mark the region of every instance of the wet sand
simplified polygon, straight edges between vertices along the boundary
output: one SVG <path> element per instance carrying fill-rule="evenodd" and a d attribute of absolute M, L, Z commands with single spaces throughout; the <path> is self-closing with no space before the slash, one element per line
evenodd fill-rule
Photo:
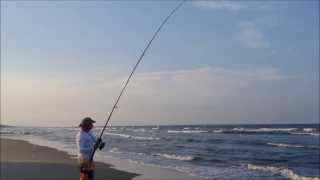
<path fill-rule="evenodd" d="M 76 157 L 71 156 L 64 152 L 54 149 L 42 146 L 34 145 L 22 140 L 13 140 L 5 139 L 1 138 L 1 174 L 0 179 L 7 180 L 69 180 L 74 180 L 79 179 L 79 170 L 77 162 Z M 131 173 L 119 170 L 113 169 L 111 165 L 103 163 L 96 163 L 96 167 L 95 180 L 129 180 L 139 175 L 140 174 Z"/>

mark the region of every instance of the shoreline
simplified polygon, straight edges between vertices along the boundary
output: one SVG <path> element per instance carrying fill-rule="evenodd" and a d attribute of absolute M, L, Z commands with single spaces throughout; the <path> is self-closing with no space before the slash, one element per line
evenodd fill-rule
<path fill-rule="evenodd" d="M 26 179 L 41 179 L 64 180 L 79 179 L 79 173 L 77 160 L 75 155 L 72 155 L 65 151 L 62 151 L 51 147 L 34 144 L 26 140 L 14 139 L 0 137 L 1 145 L 1 179 L 19 180 Z M 132 163 L 131 162 L 110 157 L 103 157 L 99 155 L 96 157 L 103 158 L 104 162 L 96 161 L 96 165 L 95 180 L 113 179 L 116 180 L 148 180 L 146 179 L 155 180 L 165 179 L 168 180 L 201 180 L 200 178 L 187 175 L 186 174 L 167 169 Z"/>
<path fill-rule="evenodd" d="M 35 145 L 23 140 L 19 140 L 5 139 L 1 137 L 1 179 L 19 180 L 26 179 L 34 179 L 65 180 L 79 179 L 79 170 L 77 160 L 73 157 L 62 151 L 47 147 Z M 136 176 L 140 175 L 136 174 L 118 170 L 112 168 L 112 165 L 104 163 L 96 162 L 96 170 L 95 174 L 96 180 L 108 179 L 123 180 L 129 180 Z"/>

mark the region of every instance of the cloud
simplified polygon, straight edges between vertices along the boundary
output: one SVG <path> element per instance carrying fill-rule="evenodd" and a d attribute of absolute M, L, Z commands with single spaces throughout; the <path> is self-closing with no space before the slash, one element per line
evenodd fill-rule
<path fill-rule="evenodd" d="M 206 0 L 208 1 L 200 0 L 195 0 L 197 1 L 192 1 L 192 4 L 196 7 L 207 9 L 220 10 L 222 10 L 233 11 L 233 12 L 242 10 L 247 9 L 250 7 L 246 4 L 240 2 L 232 1 L 226 1 L 218 0 L 212 1 Z"/>
<path fill-rule="evenodd" d="M 264 30 L 268 28 L 272 28 L 279 25 L 280 21 L 279 17 L 277 15 L 269 13 L 266 17 L 266 14 L 261 17 L 261 11 L 266 12 L 266 10 L 270 10 L 274 9 L 274 4 L 270 2 L 248 1 L 238 1 L 216 0 L 199 0 L 197 1 L 192 1 L 192 5 L 197 8 L 206 9 L 216 11 L 224 11 L 234 13 L 238 18 L 238 12 L 250 12 L 250 16 L 254 15 L 255 20 L 251 21 L 247 21 L 243 22 L 242 20 L 238 20 L 239 32 L 238 30 L 237 38 L 240 42 L 248 47 L 253 48 L 267 48 L 271 47 L 271 43 L 270 43 L 262 29 Z M 253 15 L 251 12 L 255 12 Z"/>
<path fill-rule="evenodd" d="M 271 47 L 271 43 L 268 40 L 263 32 L 257 27 L 255 23 L 251 22 L 243 22 L 239 24 L 240 30 L 240 31 L 238 35 L 240 42 L 247 46 L 251 48 L 267 48 Z"/>
<path fill-rule="evenodd" d="M 317 110 L 317 105 L 315 101 L 317 94 L 314 88 L 300 80 L 294 79 L 283 74 L 277 68 L 267 68 L 247 70 L 233 69 L 218 67 L 206 67 L 197 69 L 163 72 L 151 72 L 139 73 L 133 78 L 119 104 L 119 108 L 115 113 L 111 122 L 117 125 L 132 124 L 158 124 L 205 123 L 239 123 L 262 122 L 268 121 L 275 122 L 280 119 L 286 122 L 304 118 L 313 119 Z M 83 116 L 91 116 L 102 123 L 113 104 L 119 92 L 126 77 L 115 78 L 102 81 L 101 79 L 92 77 L 87 79 L 76 79 L 72 77 L 66 78 L 14 77 L 5 76 L 3 83 L 2 114 L 3 123 L 47 126 L 52 125 L 76 125 Z M 307 93 L 305 87 L 310 87 Z"/>
<path fill-rule="evenodd" d="M 268 3 L 260 1 L 245 1 L 225 0 L 193 0 L 191 4 L 195 7 L 197 8 L 211 10 L 221 11 L 225 11 L 235 13 L 242 11 L 253 11 L 270 10 L 274 9 L 274 8 L 270 2 Z"/>

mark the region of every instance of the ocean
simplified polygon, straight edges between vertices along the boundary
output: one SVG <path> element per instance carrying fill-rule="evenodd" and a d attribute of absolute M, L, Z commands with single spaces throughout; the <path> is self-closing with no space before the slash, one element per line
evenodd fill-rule
<path fill-rule="evenodd" d="M 135 163 L 171 169 L 191 175 L 208 179 L 237 179 L 241 180 L 252 179 L 320 179 L 320 132 L 318 124 L 290 124 L 286 125 L 192 125 L 170 126 L 122 126 L 108 127 L 103 136 L 106 146 L 99 154 L 102 156 L 110 156 Z M 15 127 L 2 127 L 0 132 L 2 137 L 21 139 L 27 140 L 35 144 L 43 145 L 56 148 L 60 150 L 66 151 L 71 154 L 76 154 L 75 136 L 79 129 L 76 127 L 53 128 Z M 94 133 L 98 134 L 103 127 L 95 127 Z"/>

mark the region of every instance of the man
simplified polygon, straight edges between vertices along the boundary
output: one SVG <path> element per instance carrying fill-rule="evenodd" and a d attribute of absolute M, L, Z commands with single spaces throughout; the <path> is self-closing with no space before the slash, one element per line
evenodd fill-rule
<path fill-rule="evenodd" d="M 80 130 L 76 136 L 76 142 L 78 151 L 78 155 L 80 167 L 80 180 L 93 180 L 94 172 L 95 167 L 93 162 L 90 161 L 91 154 L 92 154 L 95 149 L 99 148 L 100 150 L 104 147 L 105 143 L 103 143 L 100 138 L 97 140 L 95 136 L 91 133 L 91 129 L 93 128 L 93 123 L 95 123 L 96 122 L 89 117 L 87 117 L 82 120 L 80 124 L 79 123 Z"/>

